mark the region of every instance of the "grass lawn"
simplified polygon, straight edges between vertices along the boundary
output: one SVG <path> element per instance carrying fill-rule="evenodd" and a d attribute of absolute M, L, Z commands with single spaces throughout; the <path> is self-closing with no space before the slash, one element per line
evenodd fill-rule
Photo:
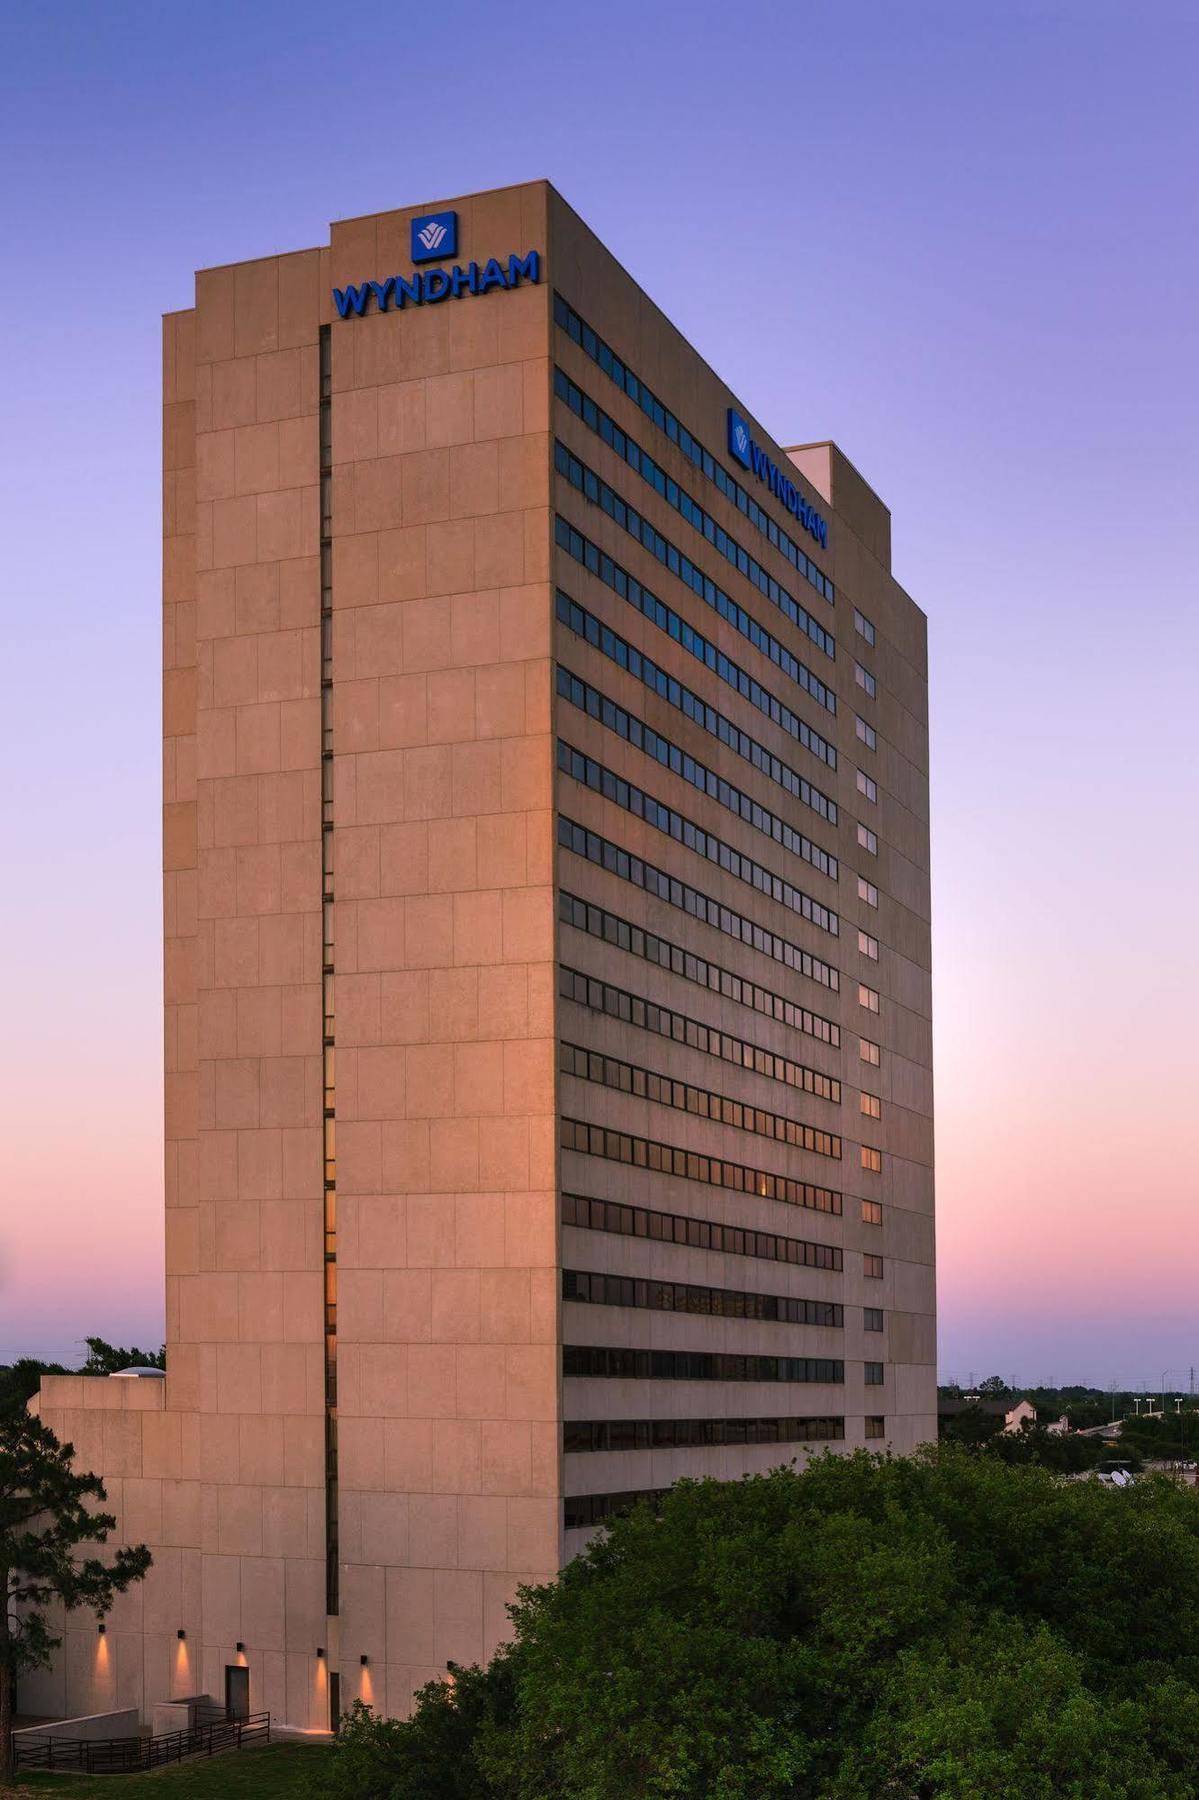
<path fill-rule="evenodd" d="M 284 1796 L 291 1800 L 309 1793 L 320 1794 L 319 1782 L 313 1782 L 329 1752 L 327 1745 L 281 1742 L 189 1761 L 150 1773 L 134 1775 L 75 1776 L 53 1773 L 24 1774 L 18 1787 L 0 1790 L 0 1794 L 18 1796 L 59 1796 L 61 1800 L 136 1800 L 238 1800 L 270 1800 Z"/>

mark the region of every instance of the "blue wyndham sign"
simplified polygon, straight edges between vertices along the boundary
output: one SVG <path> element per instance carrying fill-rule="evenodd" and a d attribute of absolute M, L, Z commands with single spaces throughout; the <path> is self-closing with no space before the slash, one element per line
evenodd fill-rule
<path fill-rule="evenodd" d="M 828 522 L 806 501 L 792 482 L 754 441 L 748 426 L 739 413 L 730 407 L 728 411 L 728 443 L 730 452 L 739 463 L 767 485 L 784 506 L 823 547 L 828 545 Z"/>
<path fill-rule="evenodd" d="M 511 253 L 504 264 L 493 257 L 482 266 L 473 260 L 464 268 L 456 263 L 450 270 L 440 267 L 424 271 L 415 271 L 408 277 L 392 276 L 383 281 L 369 280 L 357 286 L 331 290 L 339 317 L 363 316 L 369 310 L 372 298 L 378 311 L 401 310 L 407 305 L 431 304 L 445 299 L 484 294 L 493 289 L 513 289 L 525 282 L 536 284 L 540 281 L 540 263 L 538 251 L 529 251 L 522 257 Z"/>
<path fill-rule="evenodd" d="M 457 212 L 450 210 L 413 217 L 411 224 L 411 258 L 414 263 L 451 258 L 457 255 Z"/>

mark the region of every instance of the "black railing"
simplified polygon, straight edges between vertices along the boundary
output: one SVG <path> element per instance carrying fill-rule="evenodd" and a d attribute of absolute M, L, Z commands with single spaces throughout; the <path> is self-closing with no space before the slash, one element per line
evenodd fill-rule
<path fill-rule="evenodd" d="M 92 1774 L 141 1772 L 196 1756 L 209 1756 L 249 1744 L 270 1741 L 270 1713 L 264 1712 L 231 1719 L 215 1707 L 188 1729 L 155 1736 L 108 1739 L 75 1739 L 51 1734 L 14 1742 L 14 1757 L 16 1769 L 72 1770 Z"/>

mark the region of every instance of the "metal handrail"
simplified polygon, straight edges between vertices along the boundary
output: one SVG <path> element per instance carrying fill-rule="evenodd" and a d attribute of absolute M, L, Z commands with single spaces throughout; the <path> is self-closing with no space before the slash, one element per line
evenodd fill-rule
<path fill-rule="evenodd" d="M 142 1772 L 198 1755 L 212 1755 L 250 1743 L 270 1741 L 271 1713 L 263 1712 L 239 1718 L 212 1718 L 187 1729 L 149 1737 L 129 1737 L 114 1739 L 76 1739 L 54 1734 L 13 1744 L 15 1768 L 72 1770 L 93 1774 Z"/>

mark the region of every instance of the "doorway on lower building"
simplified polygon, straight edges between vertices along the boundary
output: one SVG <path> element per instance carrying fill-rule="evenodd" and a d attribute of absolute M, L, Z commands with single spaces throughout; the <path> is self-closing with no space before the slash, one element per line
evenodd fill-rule
<path fill-rule="evenodd" d="M 247 1719 L 250 1711 L 250 1673 L 248 1667 L 241 1665 L 226 1665 L 225 1670 L 225 1700 L 226 1716 L 230 1719 Z"/>

